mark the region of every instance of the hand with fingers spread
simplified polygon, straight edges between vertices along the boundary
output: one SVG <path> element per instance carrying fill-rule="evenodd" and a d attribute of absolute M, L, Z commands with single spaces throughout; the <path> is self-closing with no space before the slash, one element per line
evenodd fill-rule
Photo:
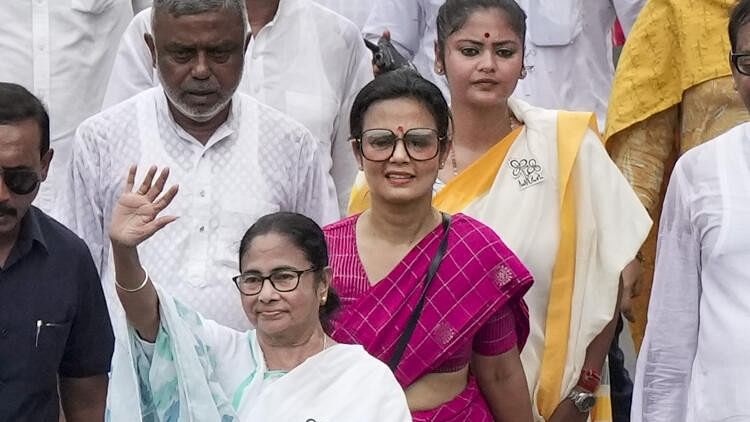
<path fill-rule="evenodd" d="M 178 186 L 174 185 L 164 192 L 165 187 L 169 174 L 169 168 L 163 168 L 154 182 L 158 168 L 154 165 L 149 169 L 143 181 L 137 190 L 133 191 L 137 166 L 132 166 L 129 170 L 125 188 L 113 211 L 110 229 L 110 239 L 114 245 L 133 248 L 137 246 L 158 231 L 170 223 L 176 220 L 177 216 L 158 216 L 162 211 L 171 203 L 178 191 Z"/>

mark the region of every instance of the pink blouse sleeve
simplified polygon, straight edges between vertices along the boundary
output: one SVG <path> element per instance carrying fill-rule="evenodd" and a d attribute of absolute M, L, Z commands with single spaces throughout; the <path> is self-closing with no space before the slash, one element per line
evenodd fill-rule
<path fill-rule="evenodd" d="M 473 351 L 481 355 L 490 356 L 500 355 L 508 351 L 517 345 L 516 327 L 514 313 L 510 306 L 503 306 L 480 328 L 473 340 Z"/>

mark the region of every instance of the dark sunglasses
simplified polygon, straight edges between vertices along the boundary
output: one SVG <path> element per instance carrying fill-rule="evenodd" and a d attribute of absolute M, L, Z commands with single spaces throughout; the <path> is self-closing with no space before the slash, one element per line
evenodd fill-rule
<path fill-rule="evenodd" d="M 2 177 L 3 182 L 12 193 L 19 195 L 25 195 L 35 191 L 41 180 L 39 176 L 35 171 L 28 169 L 6 169 L 0 168 L 0 177 Z"/>

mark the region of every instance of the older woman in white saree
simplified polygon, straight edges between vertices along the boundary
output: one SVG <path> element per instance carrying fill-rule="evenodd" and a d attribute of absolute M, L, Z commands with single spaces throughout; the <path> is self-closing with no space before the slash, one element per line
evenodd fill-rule
<path fill-rule="evenodd" d="M 153 282 L 139 262 L 137 246 L 178 217 L 159 215 L 178 193 L 176 185 L 163 192 L 169 172 L 165 168 L 155 180 L 157 168 L 151 167 L 137 190 L 133 191 L 136 170 L 133 166 L 129 173 L 125 190 L 114 211 L 110 229 L 117 290 L 129 324 L 133 368 L 140 382 L 140 420 L 147 421 L 374 421 L 411 421 L 404 393 L 387 366 L 369 355 L 359 346 L 337 344 L 326 334 L 327 320 L 338 305 L 338 298 L 330 288 L 331 271 L 328 267 L 328 255 L 323 232 L 312 220 L 299 214 L 277 213 L 260 218 L 245 234 L 240 244 L 240 274 L 234 278 L 247 316 L 256 329 L 240 332 L 206 319 L 169 296 Z M 133 414 L 123 415 L 110 412 L 108 419 L 132 421 Z M 118 383 L 113 377 L 109 400 L 117 399 Z"/>

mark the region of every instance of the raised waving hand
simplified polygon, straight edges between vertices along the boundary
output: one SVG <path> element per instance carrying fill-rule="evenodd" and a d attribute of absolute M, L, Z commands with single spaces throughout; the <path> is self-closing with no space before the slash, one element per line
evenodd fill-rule
<path fill-rule="evenodd" d="M 149 238 L 155 233 L 178 218 L 177 216 L 158 216 L 171 203 L 178 191 L 178 186 L 174 185 L 164 192 L 165 185 L 169 176 L 169 168 L 163 168 L 158 177 L 154 181 L 158 168 L 154 166 L 150 167 L 138 189 L 134 191 L 135 177 L 137 170 L 137 166 L 131 166 L 128 173 L 125 188 L 113 211 L 109 233 L 111 241 L 114 245 L 133 248 Z"/>

